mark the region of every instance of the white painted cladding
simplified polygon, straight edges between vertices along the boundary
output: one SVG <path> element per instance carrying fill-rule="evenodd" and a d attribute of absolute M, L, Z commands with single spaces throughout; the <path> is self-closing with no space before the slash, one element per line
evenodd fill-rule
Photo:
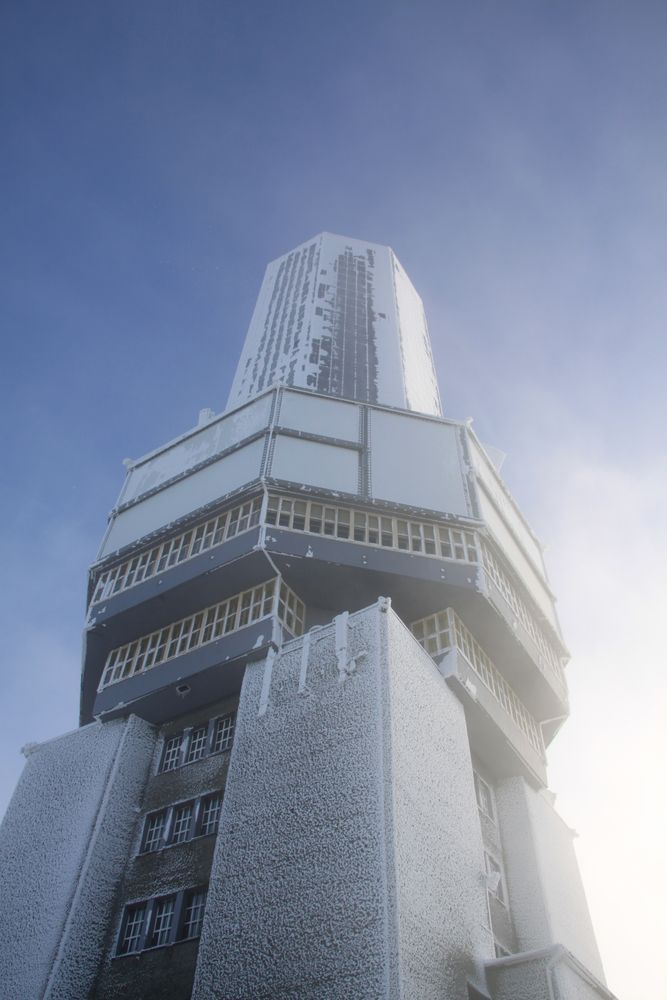
<path fill-rule="evenodd" d="M 265 428 L 269 421 L 272 398 L 271 394 L 266 394 L 248 405 L 214 420 L 203 428 L 189 433 L 166 447 L 138 462 L 131 468 L 120 499 L 120 503 L 126 503 L 163 484 L 175 476 L 179 475 Z"/>
<path fill-rule="evenodd" d="M 257 480 L 260 475 L 264 441 L 262 437 L 219 460 L 179 480 L 122 511 L 114 517 L 100 553 L 100 558 L 113 552 L 229 493 L 247 483 Z"/>
<path fill-rule="evenodd" d="M 274 478 L 346 493 L 357 494 L 359 489 L 359 454 L 356 450 L 280 435 L 276 440 L 270 475 Z"/>
<path fill-rule="evenodd" d="M 356 405 L 314 395 L 299 393 L 283 392 L 278 422 L 282 426 L 311 433 L 355 442 L 359 441 L 360 408 Z"/>
<path fill-rule="evenodd" d="M 370 416 L 371 468 L 371 491 L 374 498 L 466 516 L 472 515 L 466 495 L 458 442 L 459 426 L 421 419 L 381 410 L 372 410 Z"/>
<path fill-rule="evenodd" d="M 228 407 L 233 407 L 273 385 L 281 384 L 310 389 L 324 394 L 441 415 L 441 406 L 422 302 L 389 247 L 323 232 L 268 265 L 228 400 Z"/>

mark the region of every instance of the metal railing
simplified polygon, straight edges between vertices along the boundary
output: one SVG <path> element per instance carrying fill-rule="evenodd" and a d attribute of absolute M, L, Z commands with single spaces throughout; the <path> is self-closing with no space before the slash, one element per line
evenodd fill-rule
<path fill-rule="evenodd" d="M 431 655 L 436 655 L 456 648 L 464 657 L 476 675 L 528 739 L 535 750 L 544 758 L 544 744 L 540 727 L 523 703 L 453 610 L 449 608 L 412 623 L 410 627 L 414 636 Z"/>
<path fill-rule="evenodd" d="M 276 577 L 138 639 L 109 651 L 98 690 L 153 668 L 274 614 L 292 636 L 303 634 L 305 618 L 305 605 L 283 581 Z"/>
<path fill-rule="evenodd" d="M 225 511 L 210 519 L 138 554 L 102 572 L 97 579 L 91 603 L 97 603 L 159 574 L 164 571 L 216 546 L 220 545 L 229 539 L 256 526 L 259 522 L 262 498 L 258 497 Z"/>

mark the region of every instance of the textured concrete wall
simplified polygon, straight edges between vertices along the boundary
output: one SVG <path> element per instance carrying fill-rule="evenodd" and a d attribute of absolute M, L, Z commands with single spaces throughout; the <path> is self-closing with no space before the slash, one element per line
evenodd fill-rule
<path fill-rule="evenodd" d="M 400 975 L 403 1000 L 456 1000 L 467 995 L 466 978 L 484 982 L 473 956 L 480 962 L 494 956 L 493 939 L 489 928 L 482 841 L 463 706 L 444 682 L 434 663 L 395 615 L 388 619 L 388 659 L 390 738 L 400 950 Z"/>
<path fill-rule="evenodd" d="M 0 869 L 2 873 L 0 967 L 0 996 L 25 1000 L 66 1000 L 88 996 L 97 967 L 112 910 L 114 894 L 124 868 L 135 819 L 133 807 L 139 801 L 152 754 L 154 738 L 152 728 L 135 717 L 107 724 L 95 723 L 33 749 L 0 830 Z"/>
<path fill-rule="evenodd" d="M 386 813 L 382 708 L 377 611 L 351 617 L 346 662 L 358 655 L 354 672 L 340 678 L 334 626 L 315 633 L 305 640 L 291 643 L 279 657 L 248 666 L 243 687 L 218 841 L 214 860 L 193 996 L 194 1000 L 262 998 L 305 1000 L 373 1000 L 390 995 L 386 984 L 397 981 L 395 921 L 390 905 L 388 855 L 391 849 L 390 815 Z"/>
<path fill-rule="evenodd" d="M 465 975 L 473 971 L 473 953 L 483 960 L 493 954 L 487 923 L 482 851 L 463 713 L 430 659 L 393 615 L 374 607 L 289 644 L 274 660 L 249 666 L 244 684 L 193 994 L 194 1000 L 225 1000 L 270 997 L 274 1000 L 430 1000 L 465 1000 Z"/>
<path fill-rule="evenodd" d="M 571 833 L 545 796 L 532 789 L 522 778 L 514 777 L 498 785 L 496 795 L 502 838 L 505 851 L 506 872 L 510 901 L 519 947 L 525 951 L 540 949 L 561 943 L 599 979 L 604 981 L 604 975 L 574 851 Z"/>

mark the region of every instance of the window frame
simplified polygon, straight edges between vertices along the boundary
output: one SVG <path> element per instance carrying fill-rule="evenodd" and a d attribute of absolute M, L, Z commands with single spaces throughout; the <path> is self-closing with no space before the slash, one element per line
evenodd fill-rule
<path fill-rule="evenodd" d="M 496 807 L 494 790 L 491 784 L 473 767 L 473 774 L 475 795 L 478 811 L 495 825 L 497 812 Z M 485 797 L 488 801 L 490 809 L 487 809 L 483 803 Z"/>
<path fill-rule="evenodd" d="M 201 936 L 209 886 L 205 884 L 201 884 L 146 899 L 130 901 L 124 904 L 115 943 L 111 957 L 115 959 L 135 956 L 144 952 L 172 946 L 183 942 L 196 940 Z M 203 894 L 203 901 L 199 904 L 201 912 L 196 928 L 196 933 L 185 936 L 186 916 L 188 902 Z M 138 946 L 126 950 L 122 949 L 130 916 L 134 913 L 142 913 L 138 934 L 132 936 Z M 160 907 L 172 902 L 166 933 L 162 927 L 158 933 L 164 933 L 164 939 L 153 944 L 156 923 L 161 916 Z"/>
<path fill-rule="evenodd" d="M 179 732 L 165 735 L 160 753 L 157 773 L 168 773 L 205 759 L 208 757 L 228 752 L 232 749 L 236 730 L 236 724 L 237 708 L 232 711 L 215 716 L 203 723 L 185 728 Z M 216 735 L 219 724 L 228 718 L 231 719 L 229 726 L 229 732 L 226 746 L 216 749 Z M 198 756 L 190 758 L 190 750 L 194 734 L 200 733 L 204 728 L 206 732 L 203 742 L 204 749 Z M 175 740 L 179 740 L 179 750 L 176 758 L 177 762 L 171 766 L 165 768 L 165 763 L 168 758 L 168 748 L 175 745 Z"/>
<path fill-rule="evenodd" d="M 224 789 L 220 788 L 206 792 L 194 798 L 182 800 L 146 813 L 144 817 L 139 849 L 136 855 L 141 856 L 157 853 L 162 850 L 191 842 L 200 838 L 217 835 L 219 827 L 224 794 Z M 203 830 L 205 807 L 217 801 L 218 803 L 214 829 Z M 161 816 L 160 834 L 153 846 L 147 847 L 150 823 Z M 184 833 L 179 828 L 179 839 L 175 839 L 174 831 L 179 813 L 189 809 L 189 814 Z"/>

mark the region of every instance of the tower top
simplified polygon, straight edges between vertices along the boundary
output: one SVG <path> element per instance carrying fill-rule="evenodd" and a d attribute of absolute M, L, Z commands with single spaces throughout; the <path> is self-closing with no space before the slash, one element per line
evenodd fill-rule
<path fill-rule="evenodd" d="M 237 406 L 273 384 L 281 383 L 359 402 L 377 403 L 434 415 L 442 413 L 429 336 L 422 301 L 390 247 L 324 232 L 271 262 L 267 267 L 228 400 L 228 408 Z"/>

